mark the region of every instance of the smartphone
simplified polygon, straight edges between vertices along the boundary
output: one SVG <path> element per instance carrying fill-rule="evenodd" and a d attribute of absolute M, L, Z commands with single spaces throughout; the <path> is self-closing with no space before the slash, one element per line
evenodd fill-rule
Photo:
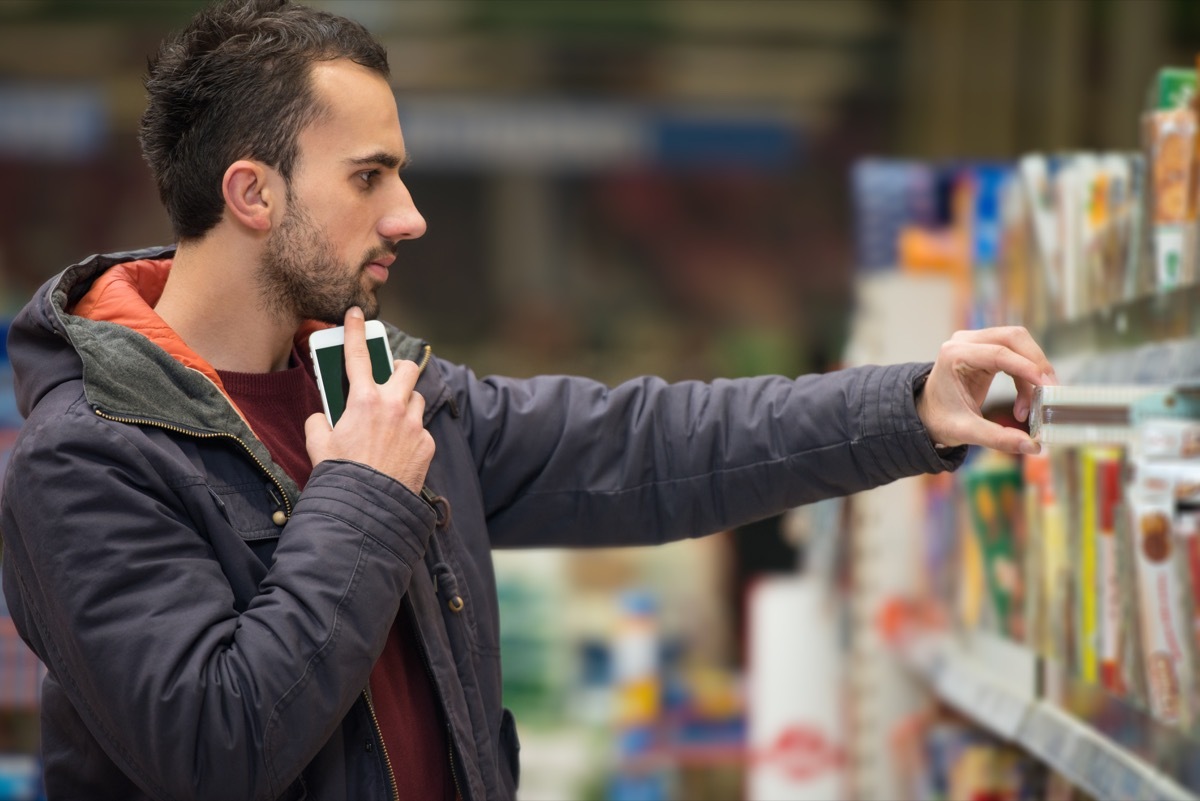
<path fill-rule="evenodd" d="M 345 327 L 340 326 L 332 328 L 317 330 L 310 335 L 309 343 L 312 360 L 326 416 L 331 426 L 335 425 L 344 411 L 349 390 L 349 380 L 345 368 L 344 345 Z M 385 383 L 393 372 L 393 360 L 385 327 L 381 321 L 368 319 L 365 323 L 367 346 L 371 361 L 374 380 L 378 383 Z"/>

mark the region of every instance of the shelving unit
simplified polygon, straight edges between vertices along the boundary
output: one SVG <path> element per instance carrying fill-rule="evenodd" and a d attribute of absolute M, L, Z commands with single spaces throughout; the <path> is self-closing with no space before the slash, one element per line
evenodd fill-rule
<path fill-rule="evenodd" d="M 1189 789 L 1142 758 L 1119 745 L 1102 732 L 1038 696 L 1030 679 L 1035 674 L 1038 657 L 1027 649 L 994 636 L 983 634 L 918 633 L 907 638 L 900 650 L 902 662 L 925 682 L 934 694 L 985 729 L 1035 755 L 1096 798 L 1127 799 L 1176 799 L 1183 801 L 1200 797 L 1199 788 Z"/>
<path fill-rule="evenodd" d="M 1200 742 L 1154 720 L 1149 713 L 1092 685 L 1083 685 L 1026 647 L 985 632 L 916 631 L 906 632 L 897 650 L 901 662 L 932 694 L 982 728 L 1030 753 L 1096 799 L 1200 799 Z M 1200 286 L 1187 286 L 1103 310 L 1035 334 L 1065 384 L 1113 384 L 1176 385 L 1200 382 Z M 997 381 L 984 406 L 999 410 L 1015 400 L 1015 389 L 1010 381 Z M 1042 686 L 1049 675 L 1069 690 L 1064 696 L 1076 699 L 1075 705 L 1049 700 Z"/>

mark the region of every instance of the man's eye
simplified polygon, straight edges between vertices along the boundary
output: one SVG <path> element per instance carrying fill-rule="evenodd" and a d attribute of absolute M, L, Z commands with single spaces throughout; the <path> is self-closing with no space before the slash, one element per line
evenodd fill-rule
<path fill-rule="evenodd" d="M 360 172 L 358 175 L 365 186 L 371 186 L 379 175 L 381 171 L 375 169 Z"/>

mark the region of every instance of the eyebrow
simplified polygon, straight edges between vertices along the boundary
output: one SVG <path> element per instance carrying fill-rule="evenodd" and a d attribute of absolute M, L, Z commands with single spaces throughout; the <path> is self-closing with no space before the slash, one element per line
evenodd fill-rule
<path fill-rule="evenodd" d="M 346 163 L 352 166 L 358 166 L 379 165 L 389 169 L 402 169 L 408 165 L 409 161 L 407 156 L 401 157 L 389 152 L 383 151 L 378 151 L 362 157 L 353 157 L 346 159 Z"/>

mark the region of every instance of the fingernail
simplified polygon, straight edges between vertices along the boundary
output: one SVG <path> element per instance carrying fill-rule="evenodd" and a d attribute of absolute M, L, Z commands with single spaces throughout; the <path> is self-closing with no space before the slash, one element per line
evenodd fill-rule
<path fill-rule="evenodd" d="M 357 319 L 363 319 L 364 316 L 362 311 L 358 306 L 353 306 L 347 311 L 348 316 L 353 317 Z"/>
<path fill-rule="evenodd" d="M 1022 398 L 1016 402 L 1014 410 L 1014 415 L 1017 421 L 1023 422 L 1028 418 L 1029 408 Z"/>
<path fill-rule="evenodd" d="M 1038 455 L 1041 451 L 1041 444 L 1031 439 L 1022 442 L 1020 446 L 1021 453 L 1028 455 Z"/>
<path fill-rule="evenodd" d="M 1052 372 L 1042 374 L 1041 379 L 1041 386 L 1056 386 L 1058 382 L 1056 375 Z"/>

